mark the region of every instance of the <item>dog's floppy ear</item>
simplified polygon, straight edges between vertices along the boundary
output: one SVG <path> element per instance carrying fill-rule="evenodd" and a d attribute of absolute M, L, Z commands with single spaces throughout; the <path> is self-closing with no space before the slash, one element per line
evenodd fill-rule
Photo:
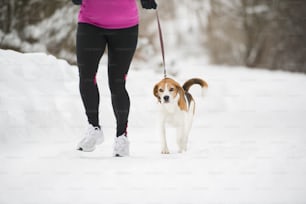
<path fill-rule="evenodd" d="M 158 94 L 158 84 L 156 84 L 153 89 L 153 93 L 156 98 L 157 98 L 159 103 L 161 102 L 160 96 Z"/>
<path fill-rule="evenodd" d="M 179 106 L 181 110 L 187 111 L 187 106 L 185 98 L 185 93 L 184 89 L 180 86 L 176 86 L 177 89 L 179 94 L 178 106 Z"/>

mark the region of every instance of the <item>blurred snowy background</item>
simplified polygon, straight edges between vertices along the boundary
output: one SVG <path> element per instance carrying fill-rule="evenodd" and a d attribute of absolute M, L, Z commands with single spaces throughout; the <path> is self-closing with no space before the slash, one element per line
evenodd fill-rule
<path fill-rule="evenodd" d="M 159 8 L 162 24 L 169 64 L 173 63 L 187 55 L 192 57 L 199 58 L 205 57 L 210 62 L 216 64 L 241 65 L 249 67 L 255 67 L 303 72 L 306 72 L 306 25 L 306 0 L 181 0 L 158 0 Z M 69 61 L 71 63 L 75 63 L 75 35 L 78 6 L 73 6 L 70 0 L 41 1 L 33 0 L 1 0 L 0 15 L 0 49 L 12 49 L 24 52 L 44 52 Z M 157 38 L 157 30 L 154 12 L 141 9 L 140 37 L 135 62 L 145 62 L 159 55 L 160 50 Z"/>

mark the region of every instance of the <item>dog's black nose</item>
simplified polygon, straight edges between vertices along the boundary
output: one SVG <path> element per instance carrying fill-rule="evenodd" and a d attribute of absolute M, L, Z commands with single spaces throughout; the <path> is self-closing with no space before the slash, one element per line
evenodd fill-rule
<path fill-rule="evenodd" d="M 163 97 L 164 101 L 167 102 L 169 101 L 169 95 L 168 97 L 167 95 Z"/>

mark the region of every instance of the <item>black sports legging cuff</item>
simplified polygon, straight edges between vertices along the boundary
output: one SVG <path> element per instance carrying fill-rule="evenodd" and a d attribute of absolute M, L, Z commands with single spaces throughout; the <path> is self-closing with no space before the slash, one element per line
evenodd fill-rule
<path fill-rule="evenodd" d="M 99 126 L 99 92 L 96 80 L 96 75 L 99 63 L 107 45 L 108 51 L 108 74 L 109 86 L 111 93 L 112 104 L 117 123 L 117 136 L 119 136 L 126 133 L 130 104 L 129 96 L 125 87 L 127 73 L 136 48 L 138 36 L 138 25 L 129 28 L 121 29 L 105 29 L 84 23 L 79 23 L 77 30 L 77 60 L 79 71 L 80 82 L 79 85 L 81 96 L 89 123 L 95 126 Z"/>

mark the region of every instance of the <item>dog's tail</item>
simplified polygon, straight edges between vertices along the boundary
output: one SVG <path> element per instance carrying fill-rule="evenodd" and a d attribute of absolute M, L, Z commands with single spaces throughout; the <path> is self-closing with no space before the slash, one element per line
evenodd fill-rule
<path fill-rule="evenodd" d="M 196 84 L 200 85 L 203 91 L 202 90 L 202 94 L 203 96 L 205 91 L 208 87 L 208 86 L 207 82 L 199 78 L 194 78 L 190 79 L 183 84 L 183 90 L 184 88 L 185 92 L 188 92 L 191 86 L 195 84 Z"/>

